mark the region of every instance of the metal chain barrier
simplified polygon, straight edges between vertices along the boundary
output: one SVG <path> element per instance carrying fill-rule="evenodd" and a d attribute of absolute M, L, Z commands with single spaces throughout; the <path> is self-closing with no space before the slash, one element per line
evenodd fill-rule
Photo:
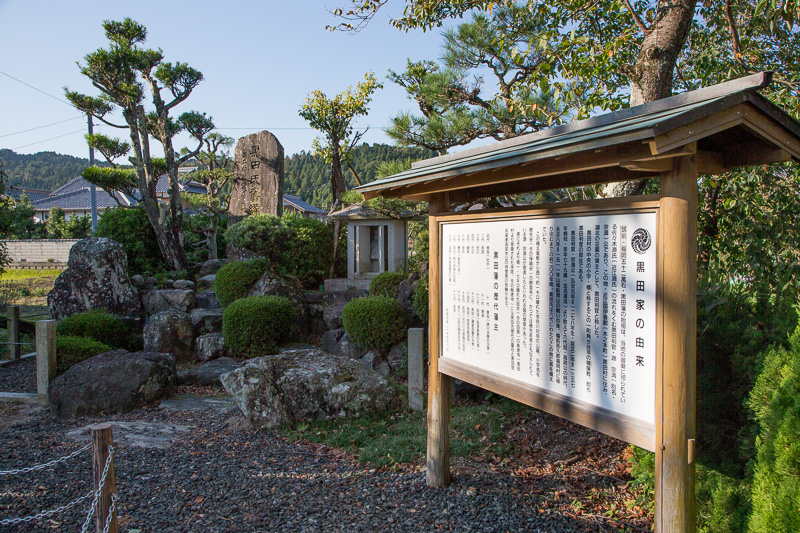
<path fill-rule="evenodd" d="M 81 529 L 81 533 L 88 531 L 92 518 L 95 514 L 98 501 L 106 482 L 107 477 L 114 454 L 114 446 L 108 446 L 108 454 L 97 489 L 89 492 L 66 504 L 54 509 L 39 512 L 33 515 L 17 518 L 0 519 L 0 525 L 13 525 L 38 520 L 62 513 L 91 498 L 92 502 Z M 5 471 L 0 471 L 0 476 L 21 474 L 44 469 L 73 458 L 85 451 L 91 449 L 92 443 L 64 457 L 35 466 Z M 116 509 L 117 499 L 116 493 L 111 495 L 112 502 L 103 532 L 108 533 L 113 515 Z"/>
<path fill-rule="evenodd" d="M 106 479 L 113 456 L 114 452 L 113 446 L 108 446 L 108 450 L 109 454 L 106 460 L 98 487 L 94 493 L 94 497 L 91 505 L 89 509 L 84 523 L 81 529 L 81 533 L 83 533 L 87 531 L 92 518 L 95 512 L 99 497 L 105 484 Z M 114 498 L 112 498 L 112 510 L 114 503 Z M 108 516 L 112 516 L 110 512 Z"/>
<path fill-rule="evenodd" d="M 54 509 L 40 512 L 36 514 L 21 518 L 0 519 L 0 525 L 11 525 L 37 520 L 61 513 L 92 497 L 92 491 L 90 491 L 86 494 L 67 504 Z"/>
<path fill-rule="evenodd" d="M 79 455 L 83 452 L 91 448 L 91 443 L 82 448 L 63 457 L 42 464 L 24 468 L 8 470 L 9 471 L 0 471 L 0 477 L 5 476 L 21 474 L 44 469 L 73 458 Z"/>
<path fill-rule="evenodd" d="M 116 508 L 117 499 L 116 494 L 111 494 L 112 503 L 108 513 L 104 526 L 103 533 L 108 533 L 112 520 L 112 518 L 115 512 Z"/>

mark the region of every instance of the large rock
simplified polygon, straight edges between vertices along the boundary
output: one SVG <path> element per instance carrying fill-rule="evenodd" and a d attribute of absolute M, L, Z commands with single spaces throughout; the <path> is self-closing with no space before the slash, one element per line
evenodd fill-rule
<path fill-rule="evenodd" d="M 193 344 L 194 333 L 191 320 L 188 314 L 180 311 L 168 310 L 157 313 L 150 317 L 144 328 L 143 334 L 144 338 L 144 351 L 171 353 L 179 361 L 188 361 L 194 359 Z"/>
<path fill-rule="evenodd" d="M 155 290 L 143 293 L 142 297 L 145 313 L 150 315 L 169 310 L 175 310 L 183 312 L 187 312 L 194 307 L 195 302 L 194 291 L 190 289 L 167 289 L 163 290 Z"/>
<path fill-rule="evenodd" d="M 329 330 L 341 329 L 343 327 L 342 316 L 343 309 L 348 302 L 356 298 L 364 297 L 368 295 L 368 291 L 354 289 L 345 291 L 325 293 L 325 300 L 323 314 L 323 318 Z"/>
<path fill-rule="evenodd" d="M 217 309 L 221 308 L 219 301 L 215 292 L 213 291 L 200 291 L 195 294 L 195 304 L 196 308 L 205 309 Z"/>
<path fill-rule="evenodd" d="M 202 278 L 209 275 L 215 275 L 220 268 L 231 261 L 227 259 L 215 259 L 213 260 L 209 260 L 203 263 L 200 267 L 197 276 L 198 279 Z"/>
<path fill-rule="evenodd" d="M 284 297 L 288 298 L 291 302 L 296 314 L 294 337 L 299 338 L 305 337 L 309 331 L 309 324 L 308 311 L 303 296 L 302 288 L 300 283 L 296 278 L 288 277 L 280 277 L 268 271 L 258 280 L 249 293 L 250 296 L 270 295 Z"/>
<path fill-rule="evenodd" d="M 321 341 L 321 346 L 324 351 L 331 353 L 335 353 L 336 348 L 339 343 L 341 339 L 345 334 L 345 329 L 336 329 L 334 330 L 329 330 L 322 334 Z"/>
<path fill-rule="evenodd" d="M 299 281 L 293 278 L 286 278 L 278 276 L 268 271 L 258 280 L 249 293 L 250 296 L 265 295 L 270 295 L 286 297 L 295 302 L 300 302 L 302 290 Z"/>
<path fill-rule="evenodd" d="M 216 274 L 210 274 L 205 276 L 198 279 L 197 288 L 202 291 L 205 290 L 213 290 L 216 278 Z"/>
<path fill-rule="evenodd" d="M 223 386 L 233 396 L 242 412 L 255 427 L 273 427 L 297 421 L 315 418 L 356 417 L 367 413 L 386 409 L 394 399 L 393 391 L 385 379 L 375 372 L 362 367 L 358 361 L 343 357 L 333 356 L 317 348 L 288 349 L 275 356 L 253 359 L 244 366 L 221 377 Z"/>
<path fill-rule="evenodd" d="M 369 350 L 358 345 L 350 339 L 348 335 L 344 333 L 335 344 L 331 345 L 332 344 L 330 339 L 326 339 L 326 346 L 331 349 L 326 350 L 332 354 L 358 360 L 362 359 L 366 355 Z"/>
<path fill-rule="evenodd" d="M 223 313 L 223 309 L 194 309 L 189 314 L 192 325 L 196 336 L 203 335 L 209 333 L 219 333 L 222 331 Z"/>
<path fill-rule="evenodd" d="M 70 418 L 101 413 L 107 414 L 127 412 L 136 409 L 161 398 L 171 390 L 175 382 L 175 358 L 165 353 L 139 352 L 131 353 L 121 350 L 101 354 L 76 364 L 54 380 L 49 389 L 51 413 L 56 416 Z"/>
<path fill-rule="evenodd" d="M 178 384 L 199 385 L 217 385 L 221 383 L 220 376 L 231 372 L 241 367 L 243 363 L 238 362 L 231 358 L 227 357 L 223 357 L 195 367 L 185 372 L 179 373 L 177 378 Z"/>
<path fill-rule="evenodd" d="M 75 313 L 93 309 L 104 309 L 109 312 L 121 316 L 141 316 L 141 306 L 137 291 L 130 281 L 127 269 L 127 259 L 122 245 L 108 238 L 90 238 L 79 241 L 71 248 L 67 268 L 56 280 L 53 288 L 48 295 L 48 305 L 51 317 L 60 320 Z"/>
<path fill-rule="evenodd" d="M 323 314 L 323 318 L 329 330 L 334 330 L 343 328 L 342 313 L 343 309 L 347 302 L 337 301 L 330 303 L 324 307 Z"/>
<path fill-rule="evenodd" d="M 196 358 L 201 361 L 205 362 L 222 357 L 226 357 L 228 353 L 222 333 L 211 333 L 197 337 L 195 341 L 195 346 Z"/>

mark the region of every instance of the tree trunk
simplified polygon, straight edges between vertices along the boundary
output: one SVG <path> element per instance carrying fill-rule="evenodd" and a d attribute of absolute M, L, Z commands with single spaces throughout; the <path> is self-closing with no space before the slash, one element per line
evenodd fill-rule
<path fill-rule="evenodd" d="M 658 0 L 657 18 L 643 42 L 636 61 L 629 74 L 631 83 L 630 105 L 635 106 L 669 97 L 672 93 L 673 77 L 679 54 L 684 45 L 693 20 L 697 0 Z M 616 197 L 643 194 L 647 180 L 635 180 L 637 181 L 611 183 L 602 186 L 599 194 L 603 197 Z"/>
<path fill-rule="evenodd" d="M 130 135 L 134 149 L 135 159 L 131 158 L 137 177 L 137 183 L 147 216 L 154 231 L 161 255 L 171 270 L 183 270 L 188 268 L 186 257 L 181 243 L 171 228 L 171 224 L 160 224 L 159 208 L 156 196 L 156 184 L 158 177 L 153 175 L 150 159 L 148 132 L 143 108 L 139 106 L 135 109 L 129 109 L 124 112 L 125 118 L 129 125 Z"/>
<path fill-rule="evenodd" d="M 338 249 L 338 245 L 339 237 L 341 229 L 341 222 L 338 220 L 334 220 L 333 250 L 333 257 L 330 269 L 329 270 L 329 280 L 334 278 L 336 263 Z"/>
<path fill-rule="evenodd" d="M 340 155 L 337 150 L 334 150 L 332 154 L 331 165 L 331 182 L 333 198 L 333 206 L 336 206 L 339 202 L 342 194 L 346 191 L 346 187 L 342 170 L 342 163 Z"/>
<path fill-rule="evenodd" d="M 218 232 L 216 220 L 216 213 L 211 214 L 209 224 L 209 228 L 206 234 L 208 254 L 208 259 L 213 260 L 218 259 L 217 238 L 217 232 Z"/>
<path fill-rule="evenodd" d="M 658 0 L 657 18 L 643 42 L 631 74 L 631 106 L 650 102 L 670 96 L 672 92 L 673 77 L 678 57 L 684 45 L 693 20 L 697 0 Z"/>

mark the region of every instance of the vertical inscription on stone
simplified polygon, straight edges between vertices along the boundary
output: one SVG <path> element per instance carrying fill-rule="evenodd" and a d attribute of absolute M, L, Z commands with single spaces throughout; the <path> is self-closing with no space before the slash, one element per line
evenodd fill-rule
<path fill-rule="evenodd" d="M 239 216 L 262 214 L 282 215 L 284 167 L 284 151 L 282 146 L 274 135 L 267 131 L 263 131 L 240 138 L 237 143 L 235 151 L 234 183 L 229 211 L 232 215 Z"/>

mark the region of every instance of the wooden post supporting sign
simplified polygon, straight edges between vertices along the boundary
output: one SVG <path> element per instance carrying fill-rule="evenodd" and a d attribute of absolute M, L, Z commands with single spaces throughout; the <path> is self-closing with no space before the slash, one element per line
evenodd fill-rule
<path fill-rule="evenodd" d="M 431 487 L 442 487 L 448 485 L 450 474 L 449 469 L 450 457 L 449 434 L 451 398 L 451 378 L 439 372 L 438 361 L 440 354 L 440 314 L 441 272 L 439 266 L 441 261 L 439 225 L 435 216 L 447 211 L 448 203 L 445 193 L 434 197 L 429 204 L 429 262 L 430 266 L 429 273 L 429 359 L 427 433 L 427 464 L 426 477 L 427 485 Z"/>
<path fill-rule="evenodd" d="M 656 486 L 655 531 L 663 533 L 695 531 L 694 465 L 696 356 L 696 265 L 697 175 L 695 156 L 675 158 L 672 172 L 661 178 L 660 219 L 660 260 L 662 276 L 661 294 L 663 354 L 656 391 Z"/>

